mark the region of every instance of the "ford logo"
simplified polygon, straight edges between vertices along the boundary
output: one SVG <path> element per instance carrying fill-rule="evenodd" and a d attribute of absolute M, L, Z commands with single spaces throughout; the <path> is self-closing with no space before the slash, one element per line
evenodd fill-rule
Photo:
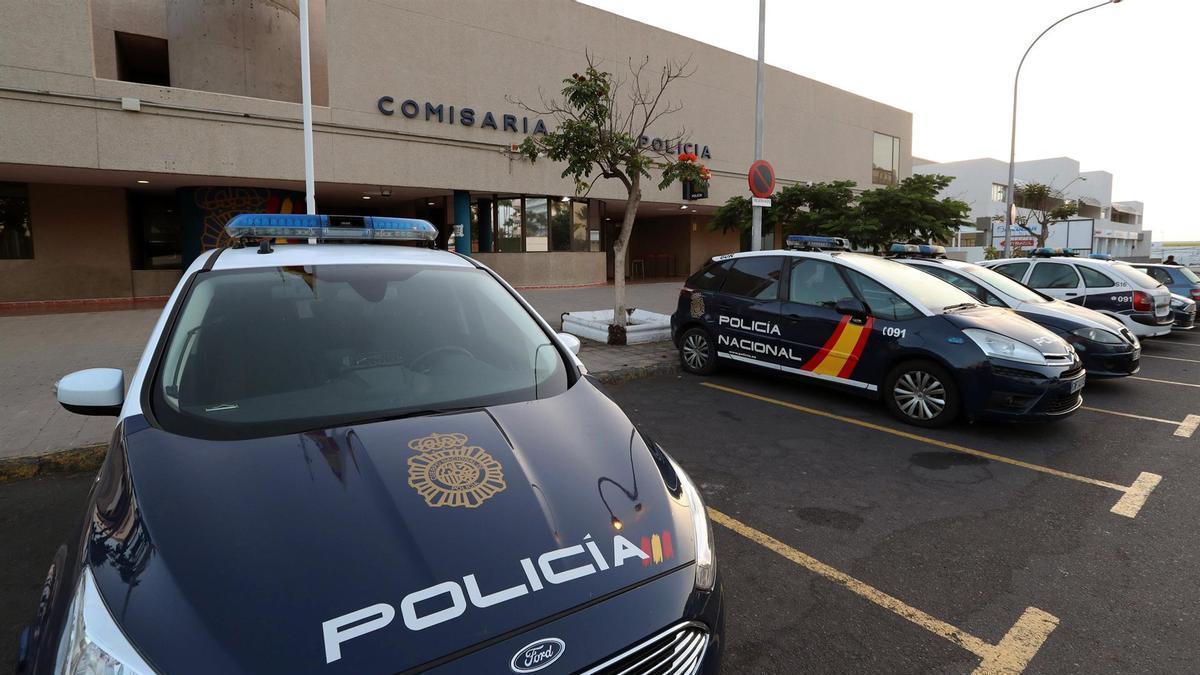
<path fill-rule="evenodd" d="M 512 671 L 519 673 L 531 673 L 547 667 L 557 660 L 565 651 L 565 643 L 559 638 L 544 638 L 525 646 L 514 655 L 510 664 Z"/>

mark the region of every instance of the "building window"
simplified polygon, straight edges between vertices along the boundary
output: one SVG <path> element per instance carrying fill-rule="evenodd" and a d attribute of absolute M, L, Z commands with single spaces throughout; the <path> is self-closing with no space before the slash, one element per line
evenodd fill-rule
<path fill-rule="evenodd" d="M 178 216 L 176 201 L 174 195 L 159 195 L 130 192 L 129 197 L 129 211 L 132 261 L 133 269 L 178 269 L 182 268 L 181 231 L 181 222 Z"/>
<path fill-rule="evenodd" d="M 1006 190 L 1007 186 L 1005 184 L 993 183 L 992 186 L 991 198 L 993 202 L 1006 202 L 1007 195 L 1006 194 Z"/>
<path fill-rule="evenodd" d="M 522 198 L 506 198 L 496 200 L 496 229 L 497 233 L 496 250 L 500 252 L 522 252 L 522 220 Z"/>
<path fill-rule="evenodd" d="M 552 200 L 551 205 L 552 215 L 550 221 L 550 251 L 589 251 L 588 215 L 588 207 L 587 202 L 570 200 Z"/>
<path fill-rule="evenodd" d="M 544 197 L 526 197 L 525 202 L 525 227 L 526 233 L 525 252 L 544 252 L 549 250 L 549 200 Z"/>
<path fill-rule="evenodd" d="M 878 185 L 895 185 L 898 180 L 900 155 L 900 138 L 876 132 L 874 133 L 873 154 L 872 183 Z"/>
<path fill-rule="evenodd" d="M 168 43 L 165 39 L 129 33 L 114 32 L 116 47 L 118 79 L 124 81 L 163 86 L 170 86 L 170 76 L 168 50 Z"/>
<path fill-rule="evenodd" d="M 0 259 L 33 259 L 32 236 L 27 185 L 14 183 L 0 183 Z"/>

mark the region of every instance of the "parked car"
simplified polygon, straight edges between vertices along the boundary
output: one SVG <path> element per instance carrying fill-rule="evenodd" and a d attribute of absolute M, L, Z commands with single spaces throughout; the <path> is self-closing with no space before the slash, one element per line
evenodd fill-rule
<path fill-rule="evenodd" d="M 121 370 L 96 368 L 67 375 L 57 384 L 59 402 L 80 414 L 116 415 L 116 431 L 87 505 L 81 530 L 64 542 L 51 566 L 34 623 L 22 635 L 21 667 L 36 674 L 133 673 L 247 673 L 536 672 L 716 672 L 722 651 L 723 609 L 710 523 L 698 490 L 683 470 L 583 375 L 575 337 L 556 334 L 509 285 L 476 261 L 442 251 L 361 242 L 431 241 L 437 230 L 425 221 L 364 217 L 243 215 L 226 227 L 239 246 L 203 253 L 184 274 L 158 321 L 126 392 Z M 363 245 L 269 243 L 276 237 L 354 240 Z"/>
<path fill-rule="evenodd" d="M 1197 311 L 1197 303 L 1189 298 L 1178 294 L 1172 294 L 1171 305 L 1172 315 L 1174 319 L 1173 328 L 1174 331 L 1189 331 L 1194 329 Z"/>
<path fill-rule="evenodd" d="M 903 245 L 891 249 L 897 260 L 917 268 L 959 288 L 986 305 L 1007 308 L 1055 333 L 1071 344 L 1080 356 L 1089 378 L 1123 377 L 1137 373 L 1140 367 L 1141 346 L 1139 340 L 1117 320 L 1079 305 L 1058 300 L 1024 285 L 991 269 L 970 263 L 946 259 L 942 247 L 934 247 L 931 253 L 921 253 Z"/>
<path fill-rule="evenodd" d="M 1179 265 L 1154 264 L 1142 263 L 1128 263 L 1133 267 L 1147 274 L 1166 286 L 1172 293 L 1180 295 L 1192 300 L 1200 302 L 1200 277 L 1189 268 Z"/>
<path fill-rule="evenodd" d="M 720 361 L 751 365 L 765 372 L 789 374 L 883 399 L 895 417 L 922 427 L 946 426 L 962 414 L 968 418 L 1057 419 L 1074 412 L 1081 405 L 1085 371 L 1074 349 L 1064 339 L 1008 310 L 985 306 L 956 287 L 895 261 L 851 252 L 844 238 L 788 236 L 789 249 L 720 255 L 687 280 L 672 318 L 672 331 L 684 370 L 698 374 L 710 374 Z"/>
<path fill-rule="evenodd" d="M 1126 263 L 1108 260 L 1075 257 L 1072 252 L 1061 249 L 1042 248 L 1033 250 L 1032 257 L 983 261 L 982 265 L 1057 299 L 1080 305 L 1107 315 L 1119 321 L 1139 339 L 1168 334 L 1174 321 L 1170 307 L 1170 292 L 1164 285 Z"/>

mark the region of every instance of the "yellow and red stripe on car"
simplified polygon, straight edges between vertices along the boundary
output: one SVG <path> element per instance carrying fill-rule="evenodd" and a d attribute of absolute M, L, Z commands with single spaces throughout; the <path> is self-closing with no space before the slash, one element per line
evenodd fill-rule
<path fill-rule="evenodd" d="M 857 365 L 861 354 L 870 335 L 874 320 L 873 317 L 869 317 L 861 324 L 853 322 L 850 315 L 843 317 L 836 329 L 820 350 L 801 369 L 817 374 L 841 378 L 849 378 Z"/>

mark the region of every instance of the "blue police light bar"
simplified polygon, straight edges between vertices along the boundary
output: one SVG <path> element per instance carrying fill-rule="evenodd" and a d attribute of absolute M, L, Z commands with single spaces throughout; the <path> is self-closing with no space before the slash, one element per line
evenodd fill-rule
<path fill-rule="evenodd" d="M 339 240 L 434 241 L 438 234 L 437 229 L 427 221 L 418 219 L 368 216 L 340 216 L 297 214 L 240 214 L 233 217 L 226 225 L 226 231 L 233 238 L 253 237 L 258 238 L 314 238 L 328 241 Z"/>
<path fill-rule="evenodd" d="M 1114 259 L 1112 255 L 1107 253 L 1091 253 L 1087 256 L 1091 259 L 1110 261 Z"/>
<path fill-rule="evenodd" d="M 1033 257 L 1051 257 L 1056 256 L 1069 257 L 1073 257 L 1077 254 L 1073 250 L 1064 248 L 1042 247 L 1041 248 L 1032 249 L 1030 256 Z"/>
<path fill-rule="evenodd" d="M 788 249 L 803 250 L 843 250 L 847 251 L 852 250 L 847 239 L 838 237 L 803 235 L 788 235 L 786 238 L 786 245 Z"/>
<path fill-rule="evenodd" d="M 946 251 L 944 246 L 923 244 L 914 244 L 894 243 L 889 247 L 889 252 L 894 255 L 901 256 L 915 256 L 937 258 L 946 256 Z"/>

